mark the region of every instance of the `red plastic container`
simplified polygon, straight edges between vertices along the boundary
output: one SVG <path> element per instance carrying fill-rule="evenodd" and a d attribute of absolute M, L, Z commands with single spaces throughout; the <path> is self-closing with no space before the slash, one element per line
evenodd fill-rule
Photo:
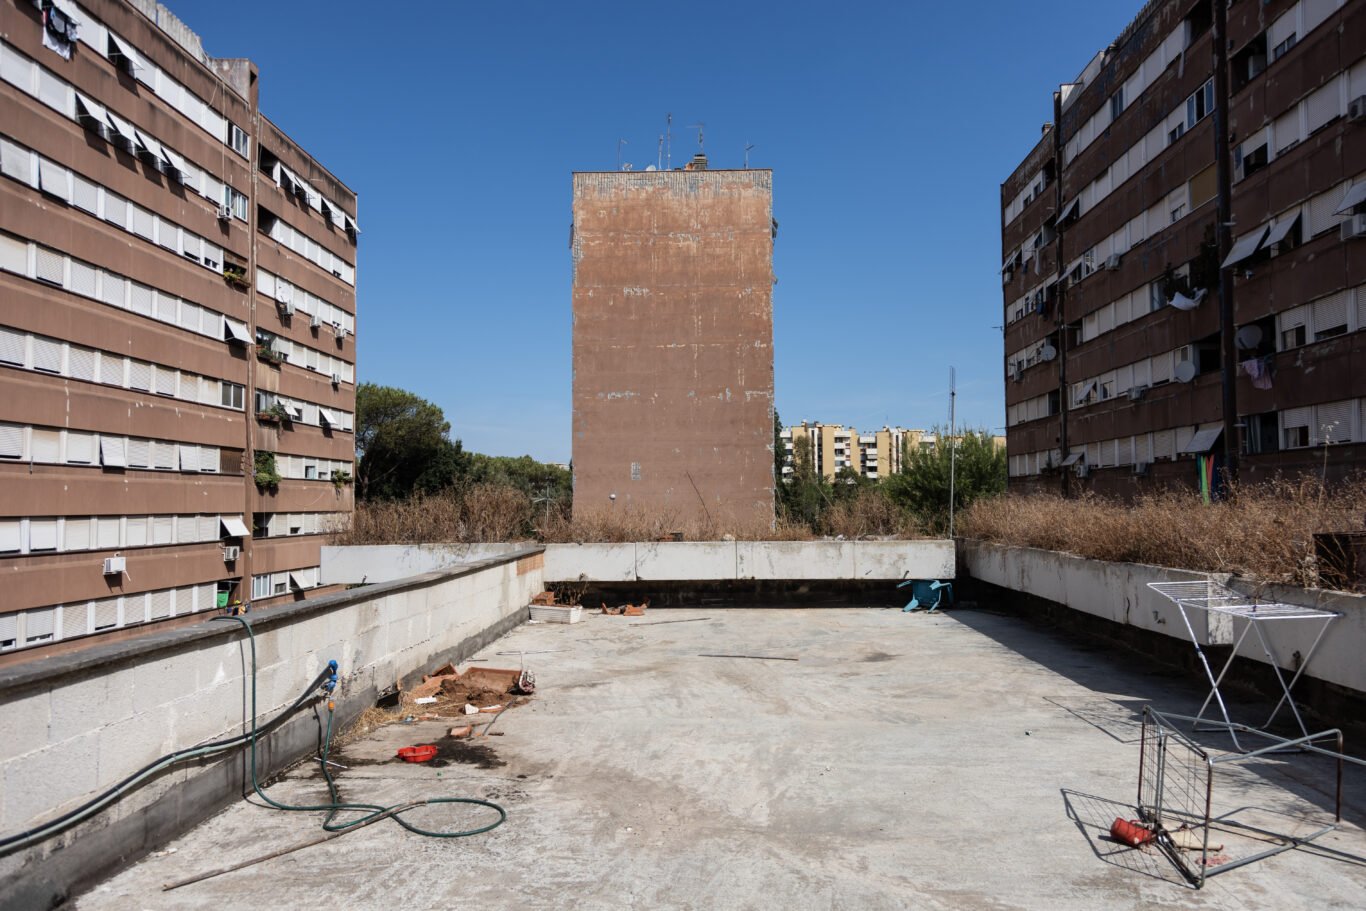
<path fill-rule="evenodd" d="M 397 757 L 405 761 L 415 763 L 426 762 L 435 757 L 438 748 L 434 745 L 417 745 L 400 748 L 397 752 Z"/>
<path fill-rule="evenodd" d="M 1111 838 L 1134 847 L 1138 847 L 1154 840 L 1156 834 L 1137 820 L 1125 820 L 1117 817 L 1112 824 L 1110 831 Z"/>

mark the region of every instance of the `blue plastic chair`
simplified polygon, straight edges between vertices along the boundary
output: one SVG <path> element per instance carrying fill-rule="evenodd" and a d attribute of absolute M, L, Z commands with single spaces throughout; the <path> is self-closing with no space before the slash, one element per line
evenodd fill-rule
<path fill-rule="evenodd" d="M 932 612 L 941 607 L 950 607 L 953 602 L 952 583 L 935 580 L 907 580 L 898 584 L 898 589 L 910 586 L 912 590 L 912 600 L 903 608 L 903 612 L 922 610 Z"/>

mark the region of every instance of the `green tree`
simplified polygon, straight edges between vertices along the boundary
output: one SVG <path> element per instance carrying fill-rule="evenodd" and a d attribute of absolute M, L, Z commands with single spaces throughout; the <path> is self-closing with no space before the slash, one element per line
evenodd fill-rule
<path fill-rule="evenodd" d="M 401 499 L 416 493 L 431 493 L 457 486 L 468 473 L 470 458 L 459 441 L 449 439 L 450 426 L 441 408 L 410 392 L 394 387 L 363 383 L 357 388 L 356 441 L 358 460 L 356 487 L 359 499 Z"/>
<path fill-rule="evenodd" d="M 893 501 L 919 518 L 930 528 L 942 531 L 947 529 L 949 507 L 951 441 L 945 428 L 934 428 L 938 444 L 931 448 L 908 449 L 900 473 L 892 475 L 883 483 Z M 1003 493 L 1006 487 L 1007 463 L 1005 450 L 996 446 L 989 431 L 984 428 L 964 431 L 958 435 L 953 498 L 957 512 L 980 497 Z"/>

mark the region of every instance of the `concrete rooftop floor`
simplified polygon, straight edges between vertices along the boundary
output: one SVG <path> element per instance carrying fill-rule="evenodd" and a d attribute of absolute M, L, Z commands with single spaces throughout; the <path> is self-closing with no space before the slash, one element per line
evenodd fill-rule
<path fill-rule="evenodd" d="M 1190 908 L 1362 908 L 1366 865 L 1302 848 L 1228 872 L 1194 892 L 1162 855 L 1122 847 L 1103 839 L 1114 816 L 1133 817 L 1142 705 L 1189 712 L 1204 694 L 1193 677 L 1143 671 L 1137 658 L 1081 646 L 1010 617 L 966 609 L 942 616 L 848 608 L 788 610 L 653 610 L 641 619 L 590 615 L 580 625 L 523 625 L 481 653 L 489 666 L 516 666 L 518 659 L 494 654 L 522 650 L 539 683 L 535 699 L 503 717 L 478 747 L 442 769 L 387 761 L 397 746 L 433 741 L 449 723 L 388 726 L 342 750 L 340 782 L 346 800 L 392 804 L 435 795 L 487 797 L 507 807 L 508 821 L 492 833 L 456 841 L 420 838 L 387 821 L 256 866 L 163 894 L 160 885 L 301 842 L 320 834 L 320 814 L 279 812 L 244 801 L 202 824 L 162 854 L 139 862 L 76 900 L 78 909 L 249 908 L 530 908 L 1111 909 L 1163 906 Z M 1252 805 L 1265 812 L 1329 814 L 1332 775 L 1323 760 L 1298 755 L 1262 761 L 1216 786 L 1216 810 Z M 1318 844 L 1365 856 L 1366 774 L 1349 765 L 1347 822 Z M 304 803 L 325 798 L 315 763 L 298 767 L 269 790 L 277 800 Z M 407 818 L 434 827 L 489 817 L 426 807 Z M 797 657 L 796 662 L 697 657 L 710 651 Z M 705 622 L 635 625 L 703 617 Z"/>

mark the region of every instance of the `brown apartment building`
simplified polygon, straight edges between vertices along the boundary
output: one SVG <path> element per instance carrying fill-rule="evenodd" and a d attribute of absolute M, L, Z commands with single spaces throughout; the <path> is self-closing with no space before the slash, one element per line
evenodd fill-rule
<path fill-rule="evenodd" d="M 43 647 L 156 623 L 170 625 L 237 599 L 261 608 L 318 592 L 322 533 L 349 517 L 354 454 L 356 195 L 258 111 L 258 70 L 248 61 L 211 59 L 195 36 L 164 7 L 149 0 L 0 0 L 0 592 L 0 652 Z"/>
<path fill-rule="evenodd" d="M 771 523 L 774 515 L 772 258 L 775 229 L 771 170 L 708 170 L 700 153 L 684 170 L 576 173 L 573 177 L 573 457 L 575 514 L 645 512 L 682 523 Z"/>
<path fill-rule="evenodd" d="M 1152 484 L 1209 486 L 1231 468 L 1246 482 L 1327 466 L 1329 480 L 1366 463 L 1366 369 L 1366 234 L 1366 2 L 1339 0 L 1153 0 L 1077 77 L 1054 94 L 1054 120 L 1001 189 L 1006 389 L 1010 486 L 1016 489 L 1088 489 L 1121 494 Z"/>

